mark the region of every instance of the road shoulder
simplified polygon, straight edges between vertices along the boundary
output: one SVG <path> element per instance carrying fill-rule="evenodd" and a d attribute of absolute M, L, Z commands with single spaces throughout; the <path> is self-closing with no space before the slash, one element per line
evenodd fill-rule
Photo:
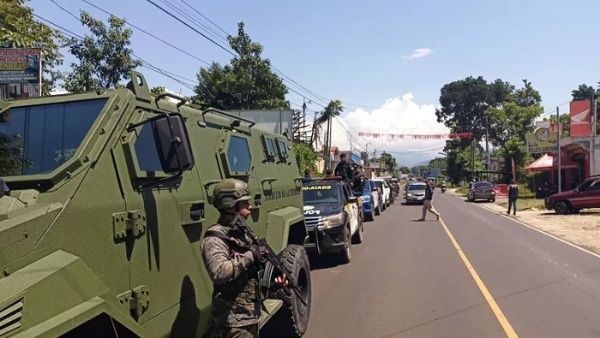
<path fill-rule="evenodd" d="M 530 210 L 518 211 L 516 215 L 507 215 L 505 208 L 495 203 L 491 203 L 475 202 L 474 204 L 497 214 L 511 219 L 523 225 L 527 226 L 578 247 L 595 255 L 600 255 L 600 209 L 591 209 L 582 211 L 578 214 L 562 215 L 558 215 L 552 211 L 548 210 Z M 450 190 L 448 192 L 453 196 L 457 198 L 464 199 L 465 197 Z"/>

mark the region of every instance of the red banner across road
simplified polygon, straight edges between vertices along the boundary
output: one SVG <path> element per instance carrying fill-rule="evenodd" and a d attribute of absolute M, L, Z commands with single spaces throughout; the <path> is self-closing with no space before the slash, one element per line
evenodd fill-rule
<path fill-rule="evenodd" d="M 375 138 L 386 137 L 394 139 L 430 139 L 434 140 L 457 139 L 461 139 L 470 138 L 474 135 L 470 132 L 455 133 L 443 134 L 405 134 L 385 133 L 363 132 L 358 132 L 358 135 L 364 137 L 370 137 Z"/>

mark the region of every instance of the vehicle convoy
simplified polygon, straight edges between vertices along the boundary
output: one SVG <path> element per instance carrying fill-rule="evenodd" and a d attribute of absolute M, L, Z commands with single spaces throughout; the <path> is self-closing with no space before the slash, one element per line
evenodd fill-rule
<path fill-rule="evenodd" d="M 373 221 L 375 215 L 380 215 L 379 194 L 377 188 L 374 188 L 371 180 L 366 179 L 359 185 L 354 185 L 353 191 L 354 195 L 359 197 L 362 205 L 362 213 L 365 221 Z"/>
<path fill-rule="evenodd" d="M 249 223 L 259 238 L 264 238 L 280 257 L 285 271 L 274 271 L 274 264 L 267 264 L 260 276 L 264 298 L 261 325 L 276 318 L 280 329 L 278 336 L 301 336 L 307 329 L 311 300 L 310 268 L 303 244 L 307 235 L 303 215 L 302 187 L 294 154 L 289 140 L 283 136 L 255 128 L 253 122 L 213 109 L 201 111 L 186 103 L 185 99 L 168 93 L 152 97 L 143 75 L 132 71 L 130 84 L 125 88 L 92 93 L 0 102 L 0 139 L 8 141 L 0 144 L 3 179 L 11 192 L 0 191 L 0 337 L 162 337 L 203 336 L 209 331 L 213 286 L 202 261 L 201 244 L 205 229 L 217 221 L 218 211 L 210 204 L 213 185 L 224 178 L 239 178 L 249 184 L 253 208 Z M 299 292 L 282 292 L 271 281 L 282 272 L 299 287 Z"/>
<path fill-rule="evenodd" d="M 363 225 L 361 208 L 358 197 L 353 196 L 347 185 L 338 177 L 322 179 L 305 180 L 303 186 L 304 208 L 304 214 L 308 236 L 304 246 L 310 253 L 319 254 L 331 253 L 338 254 L 342 262 L 347 263 L 351 261 L 351 244 L 363 243 Z"/>
<path fill-rule="evenodd" d="M 387 209 L 387 205 L 385 199 L 385 193 L 384 191 L 382 182 L 372 178 L 371 182 L 374 187 L 378 192 L 378 203 L 380 207 L 380 212 L 384 211 Z M 377 212 L 376 215 L 380 215 Z"/>
<path fill-rule="evenodd" d="M 485 181 L 478 182 L 472 182 L 470 186 L 469 190 L 467 194 L 467 200 L 471 202 L 478 200 L 486 200 L 490 202 L 495 202 L 495 194 L 492 183 Z"/>
<path fill-rule="evenodd" d="M 374 181 L 378 183 L 378 184 L 381 188 L 381 190 L 383 193 L 382 203 L 383 207 L 384 210 L 391 205 L 391 198 L 392 200 L 391 192 L 391 188 L 390 186 L 385 179 L 381 178 L 375 178 Z"/>
<path fill-rule="evenodd" d="M 546 208 L 550 210 L 555 210 L 556 213 L 561 214 L 576 213 L 585 208 L 596 208 L 600 207 L 600 176 L 591 176 L 583 181 L 579 186 L 572 190 L 556 193 L 546 198 L 545 203 Z"/>

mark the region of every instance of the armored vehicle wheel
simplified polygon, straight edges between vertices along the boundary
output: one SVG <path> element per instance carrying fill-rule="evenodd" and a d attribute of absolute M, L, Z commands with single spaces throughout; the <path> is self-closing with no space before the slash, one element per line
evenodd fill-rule
<path fill-rule="evenodd" d="M 340 254 L 340 259 L 342 263 L 349 263 L 351 260 L 351 248 L 352 236 L 351 232 L 350 225 L 348 224 L 343 234 L 344 238 L 344 244 L 342 248 L 342 250 Z"/>
<path fill-rule="evenodd" d="M 569 207 L 565 201 L 559 201 L 555 204 L 554 208 L 557 214 L 566 214 L 568 213 L 570 208 Z"/>
<path fill-rule="evenodd" d="M 306 306 L 301 302 L 295 292 L 288 290 L 278 290 L 278 297 L 283 300 L 285 308 L 280 311 L 281 315 L 276 317 L 279 321 L 277 331 L 277 337 L 300 337 L 306 332 L 310 315 L 311 305 L 311 286 L 310 267 L 307 254 L 303 246 L 297 245 L 289 245 L 280 253 L 280 258 L 286 271 L 283 271 L 289 279 L 293 280 L 300 290 L 301 297 L 306 301 Z"/>
<path fill-rule="evenodd" d="M 359 217 L 359 222 L 358 227 L 356 232 L 352 237 L 352 243 L 355 244 L 359 244 L 363 242 L 363 234 L 364 230 L 363 221 L 362 217 Z"/>
<path fill-rule="evenodd" d="M 369 221 L 374 221 L 374 219 L 373 210 L 371 213 L 366 216 L 366 220 Z"/>

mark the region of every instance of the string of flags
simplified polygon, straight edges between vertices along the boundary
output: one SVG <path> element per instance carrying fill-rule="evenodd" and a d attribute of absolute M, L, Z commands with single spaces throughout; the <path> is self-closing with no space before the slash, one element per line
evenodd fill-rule
<path fill-rule="evenodd" d="M 452 133 L 444 134 L 404 134 L 384 133 L 362 132 L 358 132 L 358 136 L 365 137 L 380 138 L 385 137 L 393 139 L 425 139 L 430 140 L 461 139 L 472 138 L 474 133 L 470 132 Z"/>

